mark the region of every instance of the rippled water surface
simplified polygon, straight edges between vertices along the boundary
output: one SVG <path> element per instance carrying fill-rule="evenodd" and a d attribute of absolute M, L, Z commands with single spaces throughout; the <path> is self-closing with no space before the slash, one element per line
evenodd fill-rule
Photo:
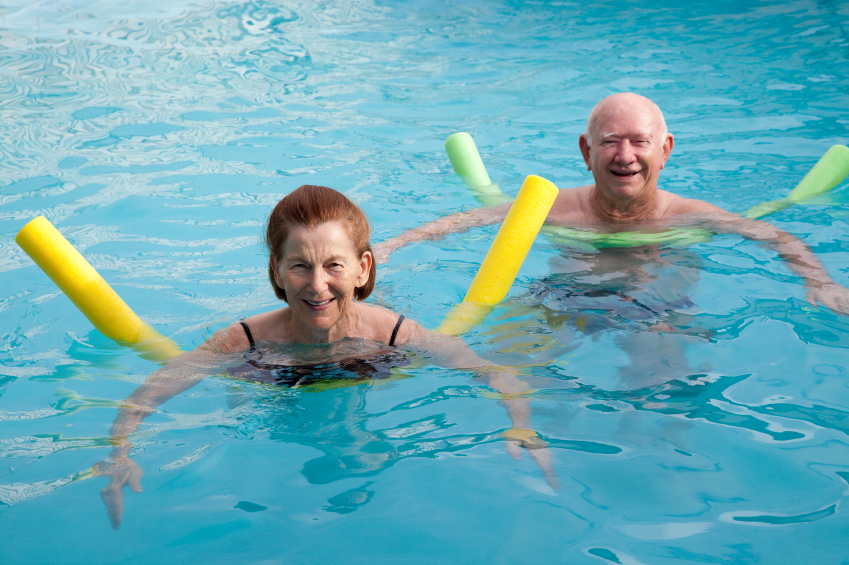
<path fill-rule="evenodd" d="M 835 1 L 661 2 L 104 2 L 14 0 L 0 5 L 0 523 L 0 559 L 10 563 L 382 563 L 846 563 L 849 556 L 849 393 L 847 318 L 806 303 L 803 282 L 768 248 L 728 235 L 692 247 L 600 252 L 539 238 L 508 300 L 465 339 L 479 355 L 501 364 L 519 365 L 532 393 L 532 425 L 548 443 L 562 490 L 553 490 L 526 452 L 514 462 L 500 436 L 511 425 L 504 408 L 473 373 L 424 365 L 385 382 L 307 392 L 213 377 L 161 406 L 134 438 L 133 459 L 145 469 L 142 493 L 125 492 L 124 524 L 112 531 L 98 492 L 107 482 L 86 472 L 109 454 L 108 433 L 118 405 L 158 366 L 103 338 L 13 242 L 16 232 L 36 214 L 48 217 L 141 316 L 187 349 L 238 318 L 275 307 L 259 235 L 271 205 L 301 183 L 324 184 L 344 191 L 368 213 L 377 241 L 478 203 L 450 169 L 442 144 L 456 130 L 474 135 L 494 182 L 514 195 L 526 174 L 539 174 L 566 188 L 590 181 L 576 144 L 592 105 L 607 94 L 631 90 L 653 98 L 664 111 L 677 145 L 661 177 L 663 188 L 735 211 L 784 196 L 832 144 L 849 142 L 849 3 Z M 409 246 L 382 265 L 372 300 L 435 328 L 467 288 L 495 232 L 494 226 Z M 838 283 L 849 284 L 846 183 L 827 195 L 767 218 L 809 245 Z M 660 321 L 675 329 L 664 334 L 649 329 Z"/>

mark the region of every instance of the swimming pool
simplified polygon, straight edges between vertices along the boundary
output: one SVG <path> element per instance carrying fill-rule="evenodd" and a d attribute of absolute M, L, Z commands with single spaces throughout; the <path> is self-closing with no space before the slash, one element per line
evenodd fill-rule
<path fill-rule="evenodd" d="M 233 319 L 273 307 L 259 235 L 270 205 L 301 183 L 325 184 L 344 191 L 368 212 L 378 241 L 435 218 L 478 205 L 449 167 L 442 143 L 460 129 L 474 135 L 493 180 L 512 196 L 531 172 L 568 187 L 589 181 L 575 141 L 593 104 L 608 93 L 632 89 L 658 102 L 677 141 L 662 178 L 664 188 L 739 212 L 786 194 L 831 144 L 848 142 L 849 6 L 836 2 L 678 3 L 432 2 L 98 2 L 5 2 L 0 10 L 0 82 L 3 119 L 0 200 L 0 515 L 3 563 L 279 562 L 638 563 L 842 563 L 849 556 L 845 499 L 849 492 L 847 319 L 806 304 L 800 280 L 768 249 L 733 236 L 644 256 L 644 271 L 592 271 L 596 255 L 539 238 L 507 301 L 465 339 L 479 354 L 497 362 L 529 365 L 534 427 L 550 444 L 562 490 L 553 491 L 526 453 L 517 463 L 506 454 L 499 434 L 511 425 L 503 409 L 470 373 L 427 366 L 389 384 L 306 393 L 262 389 L 212 378 L 167 403 L 141 427 L 134 458 L 146 471 L 143 493 L 125 493 L 124 525 L 113 532 L 98 494 L 106 479 L 77 480 L 109 451 L 107 439 L 116 406 L 157 366 L 104 339 L 13 243 L 14 233 L 38 213 L 53 221 L 141 316 L 188 349 Z M 491 227 L 401 249 L 380 270 L 374 300 L 434 328 L 467 288 L 496 230 Z M 767 218 L 808 243 L 838 283 L 849 284 L 846 184 L 826 196 Z M 673 319 L 681 331 L 664 335 L 645 331 L 645 310 L 601 311 L 612 295 L 575 294 L 576 287 L 616 290 L 641 280 L 670 282 L 677 296 L 654 299 L 694 303 Z"/>

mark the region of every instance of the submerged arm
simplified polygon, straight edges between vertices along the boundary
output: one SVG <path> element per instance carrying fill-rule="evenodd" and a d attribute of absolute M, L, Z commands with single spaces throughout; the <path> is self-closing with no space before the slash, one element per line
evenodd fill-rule
<path fill-rule="evenodd" d="M 195 350 L 187 352 L 172 360 L 164 367 L 151 374 L 123 403 L 111 427 L 109 440 L 113 447 L 109 458 L 112 464 L 98 473 L 110 477 L 110 483 L 101 492 L 101 498 L 106 506 L 112 526 L 116 529 L 120 526 L 123 509 L 122 487 L 129 485 L 134 492 L 142 492 L 140 481 L 144 473 L 140 466 L 128 457 L 133 445 L 127 438 L 136 431 L 144 419 L 155 411 L 156 407 L 177 395 L 193 387 L 220 367 L 220 360 L 232 346 L 228 342 L 229 328 L 225 328 Z"/>
<path fill-rule="evenodd" d="M 114 447 L 111 457 L 115 462 L 115 457 L 126 456 L 128 443 L 127 437 L 136 431 L 143 420 L 154 411 L 156 407 L 177 395 L 189 389 L 208 376 L 209 372 L 202 370 L 212 356 L 207 349 L 199 348 L 193 351 L 185 353 L 174 359 L 166 366 L 151 374 L 124 402 L 110 430 L 110 441 Z"/>
<path fill-rule="evenodd" d="M 437 240 L 450 233 L 457 233 L 473 228 L 503 222 L 512 203 L 506 203 L 497 206 L 478 208 L 465 212 L 456 213 L 406 231 L 399 235 L 374 245 L 374 255 L 377 263 L 385 263 L 392 252 L 408 244 L 423 240 Z"/>
<path fill-rule="evenodd" d="M 553 467 L 552 457 L 547 445 L 532 428 L 530 401 L 528 394 L 531 390 L 527 383 L 519 378 L 517 370 L 496 364 L 481 358 L 460 338 L 426 330 L 417 324 L 405 337 L 405 340 L 426 350 L 431 356 L 431 362 L 445 368 L 471 370 L 490 387 L 500 394 L 499 404 L 505 407 L 513 427 L 503 434 L 507 451 L 515 459 L 520 459 L 521 455 L 520 447 L 527 449 L 532 459 L 538 464 L 551 487 L 557 489 L 561 488 Z"/>
<path fill-rule="evenodd" d="M 715 223 L 718 231 L 726 233 L 736 233 L 749 239 L 767 244 L 775 250 L 794 272 L 805 280 L 805 286 L 808 290 L 805 297 L 814 307 L 819 303 L 842 315 L 849 314 L 849 290 L 833 280 L 808 246 L 796 237 L 766 222 L 745 218 L 725 213 Z"/>

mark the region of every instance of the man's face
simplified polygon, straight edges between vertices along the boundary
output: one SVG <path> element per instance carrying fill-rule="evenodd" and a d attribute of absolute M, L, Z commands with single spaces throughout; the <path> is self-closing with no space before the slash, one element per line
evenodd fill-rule
<path fill-rule="evenodd" d="M 674 142 L 671 134 L 663 135 L 656 114 L 656 109 L 638 101 L 613 101 L 602 108 L 596 123 L 595 131 L 591 132 L 593 139 L 587 140 L 583 134 L 580 140 L 582 153 L 589 170 L 593 172 L 597 187 L 602 190 L 605 196 L 621 202 L 637 201 L 641 195 L 648 194 L 656 189 L 658 176 L 670 154 Z"/>

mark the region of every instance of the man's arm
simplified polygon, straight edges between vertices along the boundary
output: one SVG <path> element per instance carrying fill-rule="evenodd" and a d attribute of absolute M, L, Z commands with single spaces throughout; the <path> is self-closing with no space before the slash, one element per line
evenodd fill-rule
<path fill-rule="evenodd" d="M 397 236 L 374 245 L 373 252 L 376 263 L 385 263 L 392 252 L 408 244 L 424 240 L 437 240 L 450 233 L 456 233 L 477 227 L 503 222 L 512 203 L 506 203 L 497 206 L 478 208 L 465 212 L 455 213 L 404 232 Z"/>
<path fill-rule="evenodd" d="M 830 276 L 811 250 L 798 238 L 766 222 L 745 218 L 727 212 L 718 213 L 712 223 L 717 231 L 723 233 L 734 233 L 755 241 L 763 242 L 771 246 L 796 274 L 804 278 L 807 290 L 806 297 L 811 305 L 816 306 L 818 302 L 840 314 L 849 314 L 849 289 L 835 282 Z"/>

